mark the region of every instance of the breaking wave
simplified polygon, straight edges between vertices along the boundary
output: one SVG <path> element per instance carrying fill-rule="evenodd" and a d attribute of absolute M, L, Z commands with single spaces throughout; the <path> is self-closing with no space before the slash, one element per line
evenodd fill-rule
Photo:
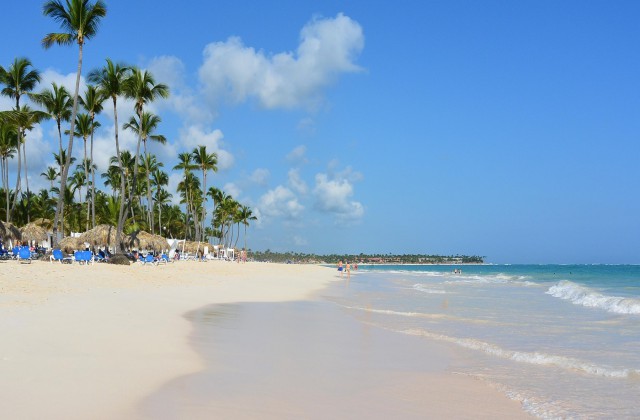
<path fill-rule="evenodd" d="M 640 300 L 633 298 L 629 298 L 613 296 L 609 296 L 584 286 L 565 280 L 564 280 L 550 287 L 546 293 L 552 296 L 569 301 L 577 305 L 605 310 L 612 313 L 625 314 L 640 314 Z"/>

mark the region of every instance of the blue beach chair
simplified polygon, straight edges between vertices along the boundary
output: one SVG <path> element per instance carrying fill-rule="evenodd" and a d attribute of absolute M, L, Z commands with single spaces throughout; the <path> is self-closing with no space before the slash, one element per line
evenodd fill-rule
<path fill-rule="evenodd" d="M 22 263 L 31 263 L 31 252 L 29 248 L 30 247 L 20 247 L 18 251 L 18 255 L 17 259 Z"/>
<path fill-rule="evenodd" d="M 52 251 L 52 255 L 50 257 L 50 262 L 53 263 L 54 261 L 58 261 L 63 264 L 64 256 L 61 250 L 59 249 L 55 249 Z"/>

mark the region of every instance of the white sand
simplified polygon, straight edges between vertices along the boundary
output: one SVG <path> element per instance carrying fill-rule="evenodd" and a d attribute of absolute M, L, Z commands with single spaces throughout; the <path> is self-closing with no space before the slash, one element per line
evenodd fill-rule
<path fill-rule="evenodd" d="M 334 270 L 322 267 L 295 265 L 180 262 L 163 266 L 115 266 L 104 264 L 89 266 L 66 265 L 35 262 L 29 265 L 10 261 L 0 263 L 0 408 L 4 418 L 25 419 L 129 419 L 138 417 L 137 404 L 171 379 L 201 370 L 204 364 L 187 340 L 193 326 L 182 316 L 187 312 L 212 303 L 248 302 L 272 302 L 300 300 L 320 290 L 336 277 Z M 469 414 L 498 413 L 507 418 L 524 416 L 517 404 L 480 383 L 469 379 L 437 374 L 432 382 L 422 376 L 422 387 L 438 393 L 437 403 L 444 407 L 453 404 L 464 408 L 464 401 L 457 401 L 463 394 L 473 406 L 456 411 Z"/>

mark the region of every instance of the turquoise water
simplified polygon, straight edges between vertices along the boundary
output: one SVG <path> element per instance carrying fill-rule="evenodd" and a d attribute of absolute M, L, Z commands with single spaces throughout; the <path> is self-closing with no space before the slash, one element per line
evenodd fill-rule
<path fill-rule="evenodd" d="M 485 381 L 521 403 L 526 411 L 541 418 L 636 418 L 640 416 L 636 401 L 640 393 L 640 266 L 626 265 L 492 265 L 464 266 L 361 266 L 354 271 L 345 293 L 334 299 L 344 310 L 361 321 L 396 332 L 448 343 L 465 354 L 464 361 L 452 367 L 457 373 L 466 374 Z"/>

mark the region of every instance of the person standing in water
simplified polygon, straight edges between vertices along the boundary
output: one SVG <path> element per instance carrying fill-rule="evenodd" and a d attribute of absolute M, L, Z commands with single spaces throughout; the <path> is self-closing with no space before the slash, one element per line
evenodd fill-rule
<path fill-rule="evenodd" d="M 350 279 L 350 264 L 347 260 L 346 265 L 346 271 L 348 279 Z"/>
<path fill-rule="evenodd" d="M 340 260 L 338 264 L 338 271 L 340 272 L 340 276 L 342 279 L 343 275 L 343 264 L 341 260 Z"/>

